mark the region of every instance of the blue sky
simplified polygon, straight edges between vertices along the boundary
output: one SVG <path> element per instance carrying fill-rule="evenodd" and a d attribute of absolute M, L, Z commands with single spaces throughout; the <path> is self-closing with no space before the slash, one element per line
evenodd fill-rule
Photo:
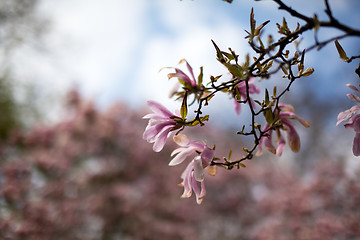
<path fill-rule="evenodd" d="M 162 67 L 178 66 L 179 60 L 185 58 L 192 64 L 196 75 L 200 66 L 204 66 L 204 76 L 224 74 L 226 70 L 215 60 L 215 52 L 210 40 L 213 39 L 223 49 L 230 47 L 243 56 L 250 51 L 246 42 L 244 29 L 248 29 L 250 11 L 253 6 L 258 25 L 270 18 L 265 34 L 272 33 L 276 30 L 275 23 L 281 22 L 283 16 L 289 17 L 287 13 L 278 11 L 276 5 L 270 1 L 234 0 L 233 5 L 219 0 L 138 0 L 134 1 L 116 0 L 99 1 L 95 0 L 68 0 L 56 1 L 42 0 L 39 9 L 41 14 L 50 21 L 49 30 L 45 37 L 48 54 L 43 55 L 34 53 L 24 54 L 24 61 L 28 67 L 21 70 L 21 74 L 29 74 L 36 75 L 36 82 L 47 84 L 51 78 L 51 88 L 63 91 L 75 85 L 79 87 L 84 94 L 95 99 L 100 106 L 106 106 L 115 101 L 125 101 L 135 107 L 141 106 L 149 99 L 160 101 L 173 110 L 179 105 L 168 99 L 168 94 L 175 82 L 168 81 L 166 75 L 168 71 L 158 72 Z M 320 53 L 315 51 L 307 54 L 306 63 L 315 68 L 316 73 L 293 88 L 303 91 L 307 89 L 318 92 L 319 98 L 344 95 L 347 91 L 345 84 L 349 82 L 356 84 L 356 76 L 349 74 L 357 63 L 347 64 L 340 61 L 334 46 L 330 45 Z M 360 5 L 358 0 L 337 1 L 333 0 L 332 4 L 335 16 L 354 26 L 360 22 L 360 16 L 356 10 Z M 310 15 L 318 11 L 320 19 L 326 17 L 323 11 L 323 1 L 303 0 L 305 1 L 287 1 L 295 8 Z M 359 39 L 340 41 L 346 50 L 353 49 Z M 222 110 L 232 110 L 232 102 L 228 102 Z M 304 46 L 311 45 L 312 37 L 303 41 Z M 322 33 L 325 37 L 332 36 L 333 32 L 326 31 Z M 295 23 L 288 18 L 290 27 L 295 27 Z M 31 58 L 30 62 L 25 58 Z M 277 82 L 281 85 L 281 79 Z"/>

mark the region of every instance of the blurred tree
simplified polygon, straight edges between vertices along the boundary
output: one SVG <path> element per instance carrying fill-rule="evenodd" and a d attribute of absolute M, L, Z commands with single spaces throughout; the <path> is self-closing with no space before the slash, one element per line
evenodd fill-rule
<path fill-rule="evenodd" d="M 40 40 L 40 37 L 44 30 L 46 22 L 37 15 L 36 8 L 39 0 L 4 0 L 0 2 L 0 107 L 1 111 L 0 122 L 0 139 L 4 140 L 8 138 L 10 132 L 17 128 L 23 127 L 28 119 L 36 116 L 38 112 L 33 104 L 34 101 L 29 101 L 28 96 L 29 89 L 19 84 L 20 80 L 15 78 L 13 69 L 16 58 L 15 56 L 16 50 L 25 45 L 31 45 Z M 15 93 L 18 88 L 23 88 L 20 95 L 23 95 L 20 100 L 15 97 Z M 24 109 L 32 110 L 24 112 L 26 116 L 21 112 Z"/>
<path fill-rule="evenodd" d="M 75 90 L 69 94 L 66 118 L 51 126 L 34 127 L 26 133 L 20 133 L 1 148 L 0 175 L 0 239 L 11 240 L 46 240 L 69 239 L 75 240 L 154 239 L 184 239 L 188 240 L 243 239 L 261 240 L 282 239 L 358 239 L 360 232 L 360 184 L 358 180 L 360 172 L 354 172 L 354 178 L 349 177 L 346 173 L 344 164 L 327 159 L 318 161 L 311 171 L 302 176 L 292 169 L 283 168 L 274 161 L 267 159 L 263 161 L 253 160 L 248 163 L 248 168 L 230 172 L 220 167 L 216 176 L 208 179 L 208 196 L 200 207 L 191 199 L 179 199 L 181 188 L 175 184 L 181 181 L 179 168 L 168 168 L 169 155 L 175 144 L 167 144 L 160 153 L 154 153 L 149 145 L 141 137 L 145 122 L 140 118 L 143 114 L 132 110 L 124 104 L 118 103 L 103 110 L 97 110 L 91 101 L 83 99 Z M 220 140 L 225 146 L 234 143 L 221 129 L 212 128 L 210 140 Z M 205 134 L 206 128 L 201 128 L 195 135 Z M 238 157 L 242 153 L 236 148 L 232 154 Z"/>

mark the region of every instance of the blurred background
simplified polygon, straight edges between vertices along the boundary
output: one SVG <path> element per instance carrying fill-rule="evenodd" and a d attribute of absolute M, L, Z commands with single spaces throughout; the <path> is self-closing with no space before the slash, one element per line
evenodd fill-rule
<path fill-rule="evenodd" d="M 315 73 L 296 82 L 284 100 L 295 106 L 297 114 L 311 122 L 311 128 L 305 130 L 300 124 L 296 126 L 302 141 L 301 151 L 294 155 L 287 147 L 281 159 L 268 154 L 248 163 L 246 169 L 227 171 L 220 169 L 218 175 L 207 179 L 208 195 L 201 206 L 197 206 L 194 199 L 179 199 L 182 190 L 178 185 L 182 168 L 167 167 L 173 145 L 169 144 L 162 153 L 153 153 L 149 144 L 142 140 L 142 133 L 147 123 L 140 118 L 148 112 L 146 101 L 152 99 L 160 102 L 171 110 L 179 108 L 180 104 L 167 97 L 176 82 L 167 80 L 167 70 L 158 71 L 164 67 L 179 67 L 179 61 L 184 58 L 191 64 L 196 76 L 203 65 L 205 81 L 211 75 L 226 75 L 226 71 L 217 61 L 211 39 L 222 49 L 230 47 L 242 57 L 251 52 L 244 37 L 249 26 L 249 16 L 252 7 L 258 24 L 271 19 L 264 33 L 276 36 L 276 24 L 286 17 L 290 28 L 296 28 L 296 23 L 287 13 L 279 11 L 272 1 L 235 1 L 231 4 L 218 0 L 170 0 L 138 1 L 112 0 L 102 1 L 90 0 L 1 0 L 0 5 L 0 166 L 0 238 L 6 239 L 272 239 L 325 239 L 356 239 L 359 233 L 360 195 L 358 160 L 351 152 L 354 132 L 335 125 L 338 113 L 354 105 L 345 95 L 350 92 L 345 83 L 359 84 L 359 78 L 354 72 L 360 62 L 344 63 L 340 59 L 333 43 L 319 51 L 314 50 L 306 54 L 305 67 L 315 67 Z M 235 135 L 246 119 L 246 111 L 239 117 L 233 112 L 233 102 L 226 96 L 220 96 L 205 110 L 211 115 L 209 127 L 194 130 L 191 134 L 208 138 L 210 143 L 216 143 L 219 155 L 226 153 L 231 146 L 238 157 L 247 140 Z M 350 26 L 359 28 L 360 16 L 359 12 L 360 2 L 356 0 L 333 1 L 329 1 L 336 18 Z M 326 19 L 323 1 L 290 1 L 284 1 L 294 8 L 310 16 L 317 12 L 319 19 Z M 359 55 L 359 38 L 349 38 L 339 41 L 349 56 Z M 257 83 L 261 89 L 286 86 L 286 81 L 280 75 Z M 340 33 L 328 29 L 319 31 L 319 41 L 336 36 Z M 303 36 L 301 48 L 313 45 L 313 32 Z"/>

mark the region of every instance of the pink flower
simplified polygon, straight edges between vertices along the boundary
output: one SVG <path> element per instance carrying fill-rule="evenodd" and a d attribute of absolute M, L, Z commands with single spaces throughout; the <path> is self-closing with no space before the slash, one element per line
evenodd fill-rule
<path fill-rule="evenodd" d="M 238 84 L 238 89 L 242 100 L 246 100 L 247 96 L 246 89 L 246 85 L 245 81 L 243 81 Z M 251 78 L 248 82 L 249 88 L 249 94 L 251 94 L 260 93 L 260 89 L 254 84 L 253 85 L 254 79 L 255 78 Z M 239 103 L 234 97 L 235 111 L 238 114 L 240 114 L 241 110 L 241 103 Z M 250 98 L 251 105 L 254 107 L 255 107 L 255 105 L 252 99 Z"/>
<path fill-rule="evenodd" d="M 270 128 L 269 124 L 266 124 L 262 132 L 267 132 L 268 136 L 261 138 L 259 142 L 259 149 L 256 155 L 260 155 L 263 153 L 262 146 L 263 143 L 268 150 L 278 156 L 281 156 L 284 148 L 286 144 L 286 142 L 281 132 L 286 132 L 288 145 L 293 152 L 298 152 L 300 149 L 300 138 L 293 124 L 289 119 L 295 119 L 299 121 L 303 126 L 308 127 L 310 126 L 310 123 L 305 120 L 294 113 L 294 108 L 290 105 L 283 104 L 279 104 L 280 111 L 279 115 L 279 119 L 282 124 L 275 128 Z M 277 136 L 277 146 L 276 149 L 272 143 L 272 136 L 275 129 Z"/>
<path fill-rule="evenodd" d="M 175 73 L 172 73 L 168 74 L 168 78 L 170 79 L 174 77 L 176 77 L 183 81 L 183 82 L 187 84 L 193 88 L 197 85 L 197 83 L 194 76 L 192 67 L 189 64 L 185 59 L 182 59 L 179 63 L 186 62 L 187 68 L 190 73 L 190 77 L 181 70 L 177 68 L 175 68 Z"/>
<path fill-rule="evenodd" d="M 148 105 L 154 113 L 148 114 L 142 118 L 146 119 L 150 119 L 148 124 L 143 134 L 143 139 L 150 143 L 154 143 L 153 148 L 154 151 L 157 152 L 161 151 L 165 144 L 167 139 L 170 135 L 171 131 L 175 130 L 178 123 L 174 119 L 176 118 L 181 119 L 181 117 L 172 113 L 162 105 L 154 101 L 147 101 Z"/>

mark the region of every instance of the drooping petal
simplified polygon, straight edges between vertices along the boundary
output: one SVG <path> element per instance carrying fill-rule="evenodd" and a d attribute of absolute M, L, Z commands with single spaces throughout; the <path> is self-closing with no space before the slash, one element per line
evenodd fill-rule
<path fill-rule="evenodd" d="M 166 126 L 161 133 L 157 135 L 157 139 L 156 139 L 154 144 L 153 146 L 153 150 L 156 152 L 160 152 L 163 148 L 166 142 L 166 141 L 170 134 L 170 129 L 172 128 L 171 124 L 170 126 Z"/>
<path fill-rule="evenodd" d="M 353 154 L 356 156 L 360 156 L 360 133 L 356 133 L 353 141 Z"/>
<path fill-rule="evenodd" d="M 264 140 L 264 145 L 267 149 L 269 151 L 273 153 L 274 154 L 276 154 L 276 148 L 273 146 L 272 141 L 272 136 L 273 132 L 271 129 L 268 133 L 269 135 L 265 137 L 264 136 L 263 142 Z"/>
<path fill-rule="evenodd" d="M 241 111 L 241 103 L 237 102 L 236 98 L 235 100 L 234 98 L 234 106 L 236 114 L 239 115 Z"/>
<path fill-rule="evenodd" d="M 257 150 L 256 156 L 261 156 L 263 154 L 263 150 L 262 146 L 265 138 L 266 138 L 266 136 L 262 136 L 259 141 L 258 148 L 258 152 Z M 264 132 L 268 131 L 269 127 L 269 126 L 267 123 L 262 131 Z"/>
<path fill-rule="evenodd" d="M 191 196 L 192 192 L 191 180 L 192 176 L 193 166 L 193 161 L 191 161 L 188 165 L 187 167 L 182 174 L 181 178 L 183 179 L 184 191 L 181 197 L 182 198 L 189 198 Z"/>
<path fill-rule="evenodd" d="M 279 156 L 281 156 L 284 148 L 286 144 L 286 142 L 281 133 L 280 136 L 278 140 L 277 141 L 276 155 Z"/>
<path fill-rule="evenodd" d="M 360 114 L 359 114 L 355 116 L 354 115 L 353 120 L 354 124 L 353 125 L 354 130 L 356 133 L 360 133 Z"/>
<path fill-rule="evenodd" d="M 252 94 L 259 94 L 260 93 L 260 89 L 254 84 L 249 84 L 249 93 Z"/>
<path fill-rule="evenodd" d="M 261 156 L 263 154 L 263 150 L 262 145 L 263 140 L 262 140 L 264 137 L 260 139 L 257 152 L 256 151 L 256 156 Z"/>
<path fill-rule="evenodd" d="M 271 136 L 267 137 L 264 139 L 264 144 L 268 151 L 269 151 L 274 154 L 276 154 L 276 149 L 273 145 L 271 140 Z"/>
<path fill-rule="evenodd" d="M 191 186 L 194 192 L 197 197 L 200 195 L 201 191 L 200 187 L 199 187 L 198 183 L 195 178 L 194 176 L 194 172 L 192 172 L 191 175 Z"/>
<path fill-rule="evenodd" d="M 205 185 L 203 180 L 200 184 L 201 186 L 201 190 L 199 195 L 196 195 L 196 201 L 199 206 L 202 203 L 203 199 L 204 198 L 206 194 L 206 190 Z"/>
<path fill-rule="evenodd" d="M 285 120 L 284 118 L 283 123 L 286 127 L 286 128 L 288 143 L 289 146 L 293 152 L 298 152 L 300 149 L 301 144 L 300 142 L 300 138 L 292 123 L 289 120 L 285 121 L 286 119 Z"/>

